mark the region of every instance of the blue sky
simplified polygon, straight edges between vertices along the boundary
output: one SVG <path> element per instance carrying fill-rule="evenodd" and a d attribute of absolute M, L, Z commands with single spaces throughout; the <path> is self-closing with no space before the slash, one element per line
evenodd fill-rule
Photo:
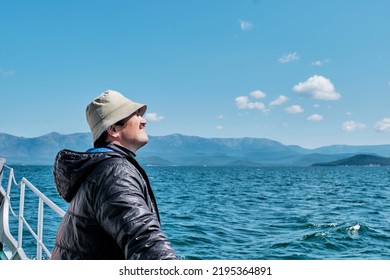
<path fill-rule="evenodd" d="M 177 133 L 206 137 L 247 137 L 266 138 L 310 148 L 334 144 L 363 145 L 386 144 L 390 143 L 390 25 L 389 21 L 390 1 L 304 0 L 230 0 L 96 1 L 59 0 L 9 1 L 0 0 L 0 132 L 27 137 L 34 137 L 55 131 L 65 134 L 89 131 L 85 116 L 85 106 L 96 96 L 108 89 L 117 90 L 135 101 L 148 104 L 148 134 L 157 136 Z"/>

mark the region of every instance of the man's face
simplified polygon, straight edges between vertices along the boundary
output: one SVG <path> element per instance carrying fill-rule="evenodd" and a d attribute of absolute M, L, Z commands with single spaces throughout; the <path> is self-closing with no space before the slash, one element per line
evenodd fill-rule
<path fill-rule="evenodd" d="M 118 126 L 117 130 L 120 136 L 120 144 L 135 153 L 139 149 L 143 146 L 148 142 L 148 136 L 145 127 L 147 121 L 140 115 L 140 111 L 137 112 L 128 117 L 124 124 L 122 126 Z"/>

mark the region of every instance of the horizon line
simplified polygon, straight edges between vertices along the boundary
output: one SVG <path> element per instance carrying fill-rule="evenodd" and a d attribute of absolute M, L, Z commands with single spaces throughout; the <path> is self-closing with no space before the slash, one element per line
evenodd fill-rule
<path fill-rule="evenodd" d="M 285 146 L 295 146 L 309 150 L 313 150 L 327 147 L 338 146 L 360 147 L 371 146 L 390 146 L 390 144 L 362 144 L 358 145 L 346 144 L 332 144 L 314 147 L 315 148 L 309 148 L 302 146 L 298 144 L 284 144 L 283 142 L 269 138 L 263 137 L 252 137 L 248 136 L 234 137 L 209 137 L 194 135 L 189 135 L 181 133 L 171 133 L 164 135 L 154 135 L 148 134 L 149 137 L 167 137 L 177 135 L 185 137 L 195 137 L 205 139 L 262 139 L 279 143 Z M 9 136 L 21 138 L 30 139 L 38 138 L 53 134 L 61 135 L 68 136 L 66 135 L 85 134 L 89 134 L 92 138 L 91 132 L 80 132 L 64 133 L 53 131 L 48 133 L 33 137 L 19 136 L 4 132 L 0 132 L 0 134 L 10 135 Z"/>

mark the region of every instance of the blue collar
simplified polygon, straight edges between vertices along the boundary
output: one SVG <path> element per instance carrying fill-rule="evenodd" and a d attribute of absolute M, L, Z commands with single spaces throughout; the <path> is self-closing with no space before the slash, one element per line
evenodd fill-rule
<path fill-rule="evenodd" d="M 111 152 L 114 150 L 105 147 L 101 147 L 99 148 L 91 148 L 86 151 L 86 152 L 91 153 L 109 152 Z"/>

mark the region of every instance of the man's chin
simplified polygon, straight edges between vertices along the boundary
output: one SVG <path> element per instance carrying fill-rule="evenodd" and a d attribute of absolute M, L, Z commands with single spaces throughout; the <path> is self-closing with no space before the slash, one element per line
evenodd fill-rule
<path fill-rule="evenodd" d="M 145 138 L 144 136 L 144 140 L 143 138 L 141 142 L 142 146 L 146 145 L 149 141 L 149 139 L 147 135 Z"/>

